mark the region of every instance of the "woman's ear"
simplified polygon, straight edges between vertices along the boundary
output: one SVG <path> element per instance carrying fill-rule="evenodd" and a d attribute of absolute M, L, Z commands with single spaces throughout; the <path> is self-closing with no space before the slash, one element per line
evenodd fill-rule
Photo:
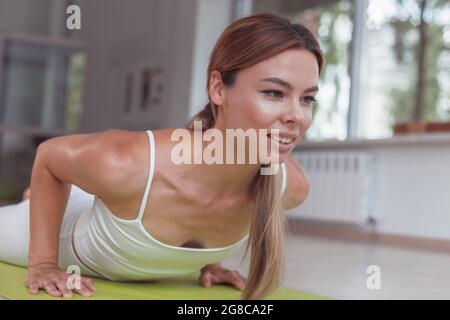
<path fill-rule="evenodd" d="M 222 81 L 222 78 L 221 73 L 216 70 L 213 70 L 210 77 L 209 88 L 209 94 L 212 104 L 213 102 L 216 106 L 220 106 L 223 105 L 224 95 L 224 85 Z"/>

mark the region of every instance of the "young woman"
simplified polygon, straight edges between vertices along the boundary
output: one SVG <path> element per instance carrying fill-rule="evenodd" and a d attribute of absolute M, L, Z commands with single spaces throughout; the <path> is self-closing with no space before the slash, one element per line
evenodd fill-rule
<path fill-rule="evenodd" d="M 292 150 L 301 140 L 311 123 L 312 111 L 323 61 L 318 42 L 307 29 L 286 19 L 268 14 L 260 14 L 241 18 L 226 28 L 213 49 L 209 64 L 207 88 L 209 103 L 188 123 L 187 132 L 194 137 L 193 120 L 201 121 L 203 130 L 214 128 L 225 134 L 226 129 L 278 129 L 281 139 L 269 134 L 267 141 L 278 146 L 281 169 L 274 175 L 260 175 L 261 162 L 241 164 L 176 164 L 170 156 L 177 142 L 171 139 L 174 128 L 142 132 L 110 130 L 94 134 L 78 134 L 53 138 L 39 145 L 33 165 L 30 188 L 31 197 L 19 203 L 0 208 L 0 260 L 29 267 L 26 284 L 33 295 L 42 289 L 52 296 L 71 296 L 72 292 L 67 285 L 66 267 L 75 265 L 81 268 L 81 287 L 73 290 L 86 297 L 96 291 L 91 277 L 99 277 L 117 281 L 141 281 L 177 276 L 201 270 L 199 283 L 206 287 L 216 283 L 226 283 L 242 290 L 242 299 L 260 299 L 281 285 L 283 262 L 283 242 L 285 222 L 282 210 L 299 206 L 307 196 L 309 185 L 301 167 L 291 156 Z M 251 246 L 251 257 L 247 280 L 235 271 L 224 269 L 220 262 L 239 248 L 247 240 L 246 254 Z"/>

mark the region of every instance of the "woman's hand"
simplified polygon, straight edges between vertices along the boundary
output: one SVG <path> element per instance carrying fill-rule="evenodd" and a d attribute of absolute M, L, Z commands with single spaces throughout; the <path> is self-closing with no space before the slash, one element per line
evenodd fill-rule
<path fill-rule="evenodd" d="M 28 271 L 26 285 L 30 294 L 37 294 L 41 288 L 46 291 L 49 295 L 57 297 L 72 297 L 72 290 L 68 287 L 67 280 L 72 275 L 60 269 L 57 264 L 49 262 L 47 263 L 42 263 L 28 267 Z M 96 290 L 93 281 L 89 278 L 80 276 L 80 288 L 73 288 L 74 291 L 85 297 L 91 296 L 94 291 Z"/>
<path fill-rule="evenodd" d="M 201 269 L 201 274 L 199 278 L 199 284 L 207 288 L 214 284 L 219 284 L 221 283 L 230 284 L 240 290 L 244 290 L 246 279 L 236 271 L 233 271 L 223 268 L 220 263 L 215 264 L 211 264 L 206 266 Z"/>

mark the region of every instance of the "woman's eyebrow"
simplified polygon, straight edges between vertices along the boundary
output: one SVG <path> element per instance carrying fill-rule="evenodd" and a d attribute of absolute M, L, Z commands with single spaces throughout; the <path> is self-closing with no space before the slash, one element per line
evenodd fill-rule
<path fill-rule="evenodd" d="M 308 88 L 302 93 L 314 92 L 319 91 L 319 87 L 318 86 L 314 86 L 309 88 Z"/>
<path fill-rule="evenodd" d="M 275 83 L 288 89 L 289 90 L 293 90 L 293 86 L 289 83 L 277 77 L 269 77 L 267 78 L 262 79 L 259 81 L 263 81 Z M 312 86 L 314 87 L 307 88 L 304 92 L 304 93 L 316 91 L 320 91 L 319 90 L 318 86 Z"/>

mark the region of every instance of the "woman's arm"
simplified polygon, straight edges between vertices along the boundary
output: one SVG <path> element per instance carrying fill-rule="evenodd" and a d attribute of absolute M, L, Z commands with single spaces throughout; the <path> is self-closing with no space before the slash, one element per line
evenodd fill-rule
<path fill-rule="evenodd" d="M 302 203 L 307 197 L 309 190 L 309 182 L 300 164 L 296 160 L 290 157 L 286 163 L 286 167 L 287 183 L 285 191 L 282 197 L 282 202 L 284 209 L 288 209 L 296 207 Z M 215 283 L 227 283 L 232 285 L 238 289 L 243 290 L 245 286 L 246 279 L 235 270 L 234 271 L 223 268 L 220 262 L 208 265 L 207 265 L 201 269 L 201 273 L 199 277 L 199 284 L 205 287 L 209 287 Z"/>
<path fill-rule="evenodd" d="M 284 209 L 289 209 L 294 208 L 298 206 L 305 201 L 310 189 L 310 184 L 308 179 L 303 169 L 299 163 L 295 159 L 290 156 L 286 162 L 286 174 L 287 182 L 285 191 L 282 196 L 282 202 Z"/>
<path fill-rule="evenodd" d="M 47 140 L 39 145 L 33 165 L 31 178 L 30 217 L 30 235 L 27 284 L 31 293 L 36 293 L 41 287 L 52 295 L 58 296 L 71 294 L 64 281 L 66 273 L 58 268 L 58 252 L 60 227 L 70 192 L 72 183 L 93 194 L 102 195 L 108 193 L 117 180 L 117 176 L 114 172 L 120 173 L 124 170 L 117 170 L 121 154 L 115 146 L 116 138 L 114 129 L 96 134 L 80 134 L 58 137 Z M 90 282 L 86 280 L 83 287 L 78 290 L 79 294 L 88 295 L 93 287 Z"/>

